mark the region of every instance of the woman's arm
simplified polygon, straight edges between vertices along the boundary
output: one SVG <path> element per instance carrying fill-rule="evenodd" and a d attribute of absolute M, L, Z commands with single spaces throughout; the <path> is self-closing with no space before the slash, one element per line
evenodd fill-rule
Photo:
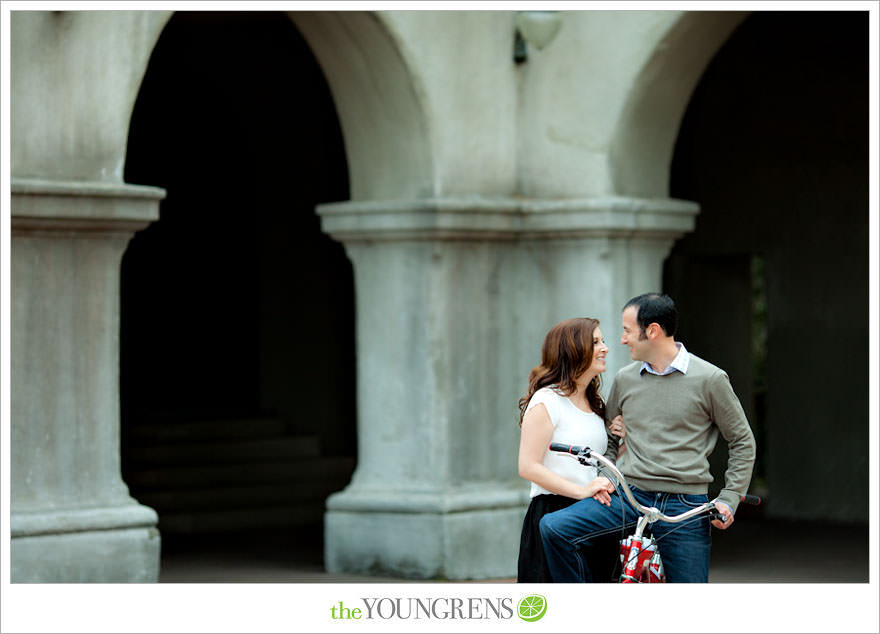
<path fill-rule="evenodd" d="M 522 424 L 518 463 L 520 476 L 553 493 L 578 500 L 595 496 L 599 502 L 610 503 L 609 492 L 613 490 L 613 486 L 605 477 L 597 477 L 585 486 L 577 485 L 547 468 L 543 463 L 544 453 L 552 438 L 553 426 L 544 404 L 538 404 L 526 413 Z"/>
<path fill-rule="evenodd" d="M 613 458 L 609 456 L 610 451 L 606 451 L 605 456 L 615 462 L 625 452 L 626 448 L 625 440 L 626 436 L 626 429 L 625 424 L 621 415 L 616 415 L 608 425 L 609 450 L 613 448 L 615 455 Z"/>

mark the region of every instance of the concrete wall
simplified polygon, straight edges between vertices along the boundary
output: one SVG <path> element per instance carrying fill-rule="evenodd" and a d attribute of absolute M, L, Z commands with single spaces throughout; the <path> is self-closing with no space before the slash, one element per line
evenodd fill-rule
<path fill-rule="evenodd" d="M 514 14 L 507 12 L 484 11 L 392 11 L 378 14 L 397 42 L 411 72 L 424 112 L 433 169 L 430 196 L 509 194 L 516 190 L 517 182 L 517 68 L 510 61 Z"/>
<path fill-rule="evenodd" d="M 466 195 L 519 195 L 536 198 L 578 197 L 616 193 L 645 197 L 667 196 L 668 169 L 678 123 L 697 80 L 711 56 L 745 14 L 738 12 L 612 11 L 562 11 L 562 27 L 551 45 L 540 51 L 532 47 L 526 64 L 512 64 L 514 13 L 502 11 L 392 11 L 375 13 L 290 13 L 313 48 L 333 91 L 346 139 L 354 201 Z"/>
<path fill-rule="evenodd" d="M 617 338 L 620 305 L 632 295 L 659 287 L 662 263 L 674 241 L 692 229 L 697 204 L 669 199 L 668 177 L 678 126 L 698 78 L 743 14 L 727 12 L 565 12 L 558 38 L 518 67 L 513 61 L 513 12 L 290 12 L 326 75 L 343 132 L 351 185 L 351 201 L 319 208 L 323 229 L 343 244 L 353 264 L 356 283 L 359 466 L 350 487 L 327 503 L 327 567 L 342 570 L 374 569 L 425 577 L 475 578 L 512 573 L 526 486 L 515 474 L 516 404 L 547 327 L 574 314 L 599 317 L 609 340 Z M 88 326 L 58 328 L 48 340 L 26 311 L 52 306 L 53 279 L 41 277 L 39 263 L 49 261 L 82 281 L 115 279 L 126 237 L 137 225 L 124 223 L 108 234 L 87 234 L 106 257 L 96 259 L 77 247 L 85 226 L 116 221 L 133 197 L 146 201 L 132 217 L 143 224 L 154 218 L 159 192 L 135 194 L 121 183 L 128 122 L 149 55 L 169 12 L 15 12 L 12 27 L 12 175 L 20 193 L 13 209 L 14 290 L 13 386 L 36 368 L 54 365 L 59 389 L 51 393 L 15 390 L 12 439 L 22 460 L 14 465 L 14 514 L 51 511 L 50 489 L 28 484 L 26 462 L 48 460 L 37 439 L 57 429 L 74 436 L 79 421 L 101 421 L 92 427 L 106 467 L 97 478 L 119 495 L 112 504 L 129 505 L 114 474 L 116 398 L 112 384 L 118 311 L 113 284 L 86 288 Z M 103 351 L 95 376 L 104 400 L 77 400 L 69 345 Z M 25 234 L 34 213 L 66 229 L 38 242 Z M 50 559 L 21 555 L 18 569 L 49 570 L 52 579 Z M 84 199 L 90 205 L 100 198 L 89 223 L 69 225 Z M 67 464 L 80 464 L 89 458 L 83 444 L 70 444 Z M 490 536 L 498 537 L 485 558 L 473 553 Z M 611 356 L 608 379 L 626 360 L 620 353 Z M 69 418 L 42 415 L 45 407 Z M 86 505 L 86 495 L 70 502 L 75 507 Z M 98 184 L 117 186 L 95 195 Z"/>
<path fill-rule="evenodd" d="M 16 11 L 12 13 L 11 38 L 11 85 L 15 96 L 11 101 L 11 173 L 14 178 L 30 178 L 121 183 L 130 116 L 151 50 L 169 13 L 161 11 L 105 11 L 83 12 L 47 11 Z"/>
<path fill-rule="evenodd" d="M 697 77 L 729 32 L 744 16 L 740 13 L 652 11 L 625 12 L 575 11 L 562 13 L 563 24 L 557 39 L 542 52 L 532 48 L 529 60 L 519 67 L 512 62 L 513 13 L 504 11 L 392 12 L 292 12 L 290 16 L 314 50 L 332 89 L 346 141 L 354 200 L 408 199 L 453 195 L 518 195 L 553 198 L 613 194 L 665 197 L 668 166 L 678 122 Z M 12 80 L 16 93 L 12 116 L 12 172 L 15 176 L 121 182 L 129 118 L 149 54 L 171 13 L 160 11 L 62 12 L 16 12 L 14 16 Z M 640 165 L 653 165 L 659 171 L 648 175 Z"/>

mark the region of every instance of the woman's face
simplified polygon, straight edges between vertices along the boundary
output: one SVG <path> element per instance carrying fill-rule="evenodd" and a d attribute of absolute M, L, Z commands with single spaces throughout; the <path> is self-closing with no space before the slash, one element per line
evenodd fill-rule
<path fill-rule="evenodd" d="M 606 371 L 606 356 L 609 349 L 606 345 L 600 329 L 597 327 L 593 332 L 593 359 L 588 371 L 597 375 Z"/>

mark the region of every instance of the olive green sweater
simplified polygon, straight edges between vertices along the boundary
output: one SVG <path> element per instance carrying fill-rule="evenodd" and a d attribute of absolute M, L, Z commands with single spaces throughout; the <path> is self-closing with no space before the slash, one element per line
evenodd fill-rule
<path fill-rule="evenodd" d="M 708 458 L 715 446 L 719 431 L 728 443 L 729 455 L 724 486 L 718 497 L 735 511 L 742 495 L 746 493 L 750 482 L 755 458 L 755 440 L 745 414 L 725 372 L 691 353 L 686 375 L 676 371 L 663 376 L 640 371 L 642 362 L 631 363 L 617 373 L 609 394 L 607 409 L 608 421 L 621 413 L 627 430 L 625 447 L 616 464 L 630 484 L 644 490 L 692 494 L 705 494 L 712 479 Z M 617 458 L 617 441 L 609 443 L 607 456 Z"/>

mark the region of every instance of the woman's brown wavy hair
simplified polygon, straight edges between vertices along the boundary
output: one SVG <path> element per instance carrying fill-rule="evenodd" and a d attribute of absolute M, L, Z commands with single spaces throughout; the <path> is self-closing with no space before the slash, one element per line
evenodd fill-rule
<path fill-rule="evenodd" d="M 599 323 L 598 319 L 586 318 L 574 318 L 557 323 L 546 335 L 542 348 L 542 363 L 530 371 L 528 393 L 519 400 L 520 417 L 518 422 L 521 427 L 526 408 L 533 395 L 540 389 L 554 384 L 566 397 L 574 394 L 577 390 L 576 378 L 582 375 L 591 365 L 594 351 L 593 334 Z M 601 382 L 598 374 L 586 389 L 586 399 L 593 411 L 605 421 L 605 404 L 599 392 Z"/>

